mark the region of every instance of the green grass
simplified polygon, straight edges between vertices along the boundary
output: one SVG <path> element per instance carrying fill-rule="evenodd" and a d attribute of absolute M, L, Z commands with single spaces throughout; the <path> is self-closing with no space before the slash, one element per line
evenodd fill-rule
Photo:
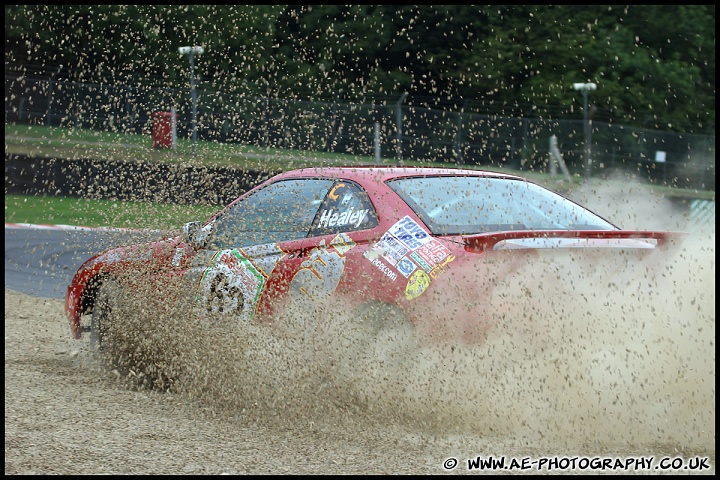
<path fill-rule="evenodd" d="M 50 197 L 15 195 L 5 195 L 5 223 L 59 224 L 98 227 L 99 226 L 109 226 L 122 228 L 169 230 L 179 229 L 185 222 L 206 219 L 219 210 L 222 206 L 195 206 L 171 204 L 158 204 L 142 202 L 87 199 L 60 197 Z"/>
<path fill-rule="evenodd" d="M 190 166 L 210 166 L 231 167 L 241 170 L 277 172 L 306 167 L 322 167 L 334 165 L 376 165 L 374 157 L 334 153 L 292 150 L 276 148 L 261 148 L 247 145 L 202 141 L 197 141 L 196 156 L 192 152 L 192 142 L 188 139 L 178 139 L 176 149 L 153 149 L 151 135 L 106 132 L 77 128 L 57 128 L 40 126 L 5 124 L 5 152 L 21 155 L 75 159 L 93 159 L 174 163 Z M 537 181 L 550 179 L 550 175 L 543 172 L 522 171 L 490 166 L 476 167 L 464 166 L 465 168 L 483 169 L 518 174 Z M 405 160 L 399 163 L 405 166 L 455 167 L 458 165 L 438 162 Z M 398 165 L 395 158 L 382 158 L 379 163 L 387 165 Z M 582 183 L 582 177 L 573 178 L 574 184 Z"/>
<path fill-rule="evenodd" d="M 197 142 L 196 155 L 193 155 L 192 142 L 188 139 L 178 139 L 176 149 L 153 149 L 151 135 L 105 132 L 76 128 L 55 128 L 51 127 L 5 124 L 6 153 L 22 155 L 75 159 L 92 158 L 92 159 L 173 163 L 191 166 L 213 166 L 232 167 L 244 170 L 283 171 L 296 168 L 322 166 L 334 164 L 357 165 L 374 163 L 370 157 L 258 147 L 236 144 L 202 141 Z"/>
<path fill-rule="evenodd" d="M 179 139 L 175 150 L 153 149 L 151 134 L 143 135 L 82 129 L 5 124 L 5 153 L 50 158 L 112 160 L 159 163 L 172 163 L 190 166 L 218 166 L 250 171 L 280 172 L 296 168 L 338 165 L 366 165 L 376 163 L 371 157 L 257 147 L 245 145 L 198 141 L 196 155 L 192 154 L 192 145 L 189 139 Z M 11 196 L 5 195 L 5 221 L 13 223 L 31 223 L 163 229 L 177 227 L 188 221 L 205 219 L 220 207 L 190 206 L 66 198 Z M 548 173 L 482 166 L 484 169 L 523 176 L 562 193 L 568 193 L 584 183 L 580 176 L 573 177 L 571 182 L 551 177 Z M 650 187 L 656 195 L 715 200 L 715 192 L 674 188 L 654 185 Z M 456 166 L 441 163 L 413 161 L 402 161 L 405 166 Z M 397 164 L 394 159 L 381 159 L 382 164 Z"/>

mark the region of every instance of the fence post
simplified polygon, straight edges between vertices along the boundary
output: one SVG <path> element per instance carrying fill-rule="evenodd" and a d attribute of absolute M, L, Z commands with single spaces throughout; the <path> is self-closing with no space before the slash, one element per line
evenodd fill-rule
<path fill-rule="evenodd" d="M 397 159 L 402 161 L 402 130 L 403 132 L 402 123 L 402 104 L 407 96 L 407 93 L 403 93 L 402 95 L 396 104 L 396 119 L 397 141 Z"/>
<path fill-rule="evenodd" d="M 54 81 L 55 77 L 59 74 L 63 67 L 61 65 L 57 71 L 52 74 L 49 83 L 47 104 L 46 123 L 47 126 L 51 126 L 51 107 L 53 95 L 54 85 Z"/>
<path fill-rule="evenodd" d="M 381 153 L 380 142 L 380 123 L 375 121 L 374 128 L 374 145 L 375 163 L 380 164 Z"/>

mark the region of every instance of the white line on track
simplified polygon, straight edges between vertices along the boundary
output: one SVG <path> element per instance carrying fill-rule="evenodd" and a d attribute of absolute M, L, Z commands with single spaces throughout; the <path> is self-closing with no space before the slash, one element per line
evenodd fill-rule
<path fill-rule="evenodd" d="M 5 223 L 5 228 L 28 229 L 40 229 L 47 230 L 45 229 L 64 230 L 99 230 L 122 231 L 136 231 L 135 229 L 111 227 L 91 227 L 85 226 L 61 225 L 38 224 L 17 223 Z"/>

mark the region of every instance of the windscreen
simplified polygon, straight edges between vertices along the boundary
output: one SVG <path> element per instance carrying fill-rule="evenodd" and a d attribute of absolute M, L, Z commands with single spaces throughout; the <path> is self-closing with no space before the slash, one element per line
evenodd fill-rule
<path fill-rule="evenodd" d="M 513 230 L 613 230 L 617 227 L 583 207 L 562 196 L 536 184 L 521 180 L 472 176 L 434 176 L 396 179 L 388 182 L 389 186 L 413 209 L 435 235 L 458 235 Z"/>

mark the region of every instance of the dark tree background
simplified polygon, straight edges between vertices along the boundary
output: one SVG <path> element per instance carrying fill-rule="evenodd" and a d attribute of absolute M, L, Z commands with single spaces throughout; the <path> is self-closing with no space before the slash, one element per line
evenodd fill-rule
<path fill-rule="evenodd" d="M 680 132 L 715 134 L 715 5 L 466 6 L 336 5 L 144 6 L 102 5 L 23 5 L 5 7 L 5 68 L 45 75 L 67 75 L 84 81 L 179 86 L 187 83 L 189 62 L 177 52 L 180 45 L 202 45 L 206 51 L 195 64 L 202 88 L 292 98 L 361 100 L 399 97 L 403 92 L 428 102 L 451 102 L 463 108 L 559 118 L 577 117 L 583 96 L 572 89 L 573 82 L 596 82 L 599 88 L 591 95 L 595 119 Z"/>

